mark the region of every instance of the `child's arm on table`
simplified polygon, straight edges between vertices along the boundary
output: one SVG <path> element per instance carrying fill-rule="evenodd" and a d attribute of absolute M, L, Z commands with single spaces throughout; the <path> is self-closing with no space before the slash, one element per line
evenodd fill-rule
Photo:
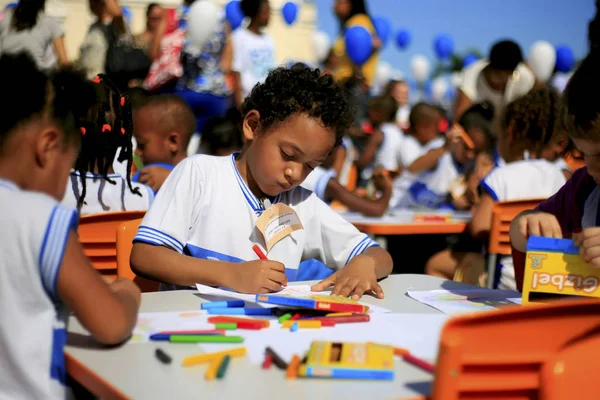
<path fill-rule="evenodd" d="M 373 200 L 361 197 L 349 191 L 344 187 L 335 179 L 330 179 L 325 192 L 325 198 L 335 200 L 340 202 L 351 210 L 359 212 L 367 216 L 380 216 L 384 214 L 388 207 L 392 192 L 392 184 L 391 180 L 384 171 L 374 171 L 374 180 L 376 188 L 382 192 L 382 196 L 375 200 Z"/>
<path fill-rule="evenodd" d="M 353 292 L 352 299 L 359 300 L 365 293 L 374 292 L 377 297 L 381 299 L 384 297 L 383 290 L 377 282 L 378 280 L 387 276 L 392 272 L 393 266 L 393 262 L 391 257 L 388 252 L 380 247 L 375 246 L 367 249 L 361 254 L 355 257 L 343 268 L 324 280 L 312 286 L 310 290 L 317 291 L 322 291 L 334 285 L 332 295 L 348 296 Z"/>
<path fill-rule="evenodd" d="M 124 279 L 107 285 L 90 263 L 88 258 L 84 255 L 76 234 L 70 231 L 57 280 L 57 288 L 58 294 L 61 299 L 96 340 L 105 344 L 117 344 L 129 337 L 135 325 L 140 301 L 140 290 L 132 281 Z"/>
<path fill-rule="evenodd" d="M 213 286 L 225 286 L 242 293 L 265 293 L 281 290 L 281 286 L 287 284 L 284 265 L 276 261 L 264 260 L 257 260 L 240 263 L 236 263 L 199 259 L 181 254 L 166 247 L 152 245 L 144 243 L 135 243 L 131 255 L 131 266 L 135 273 L 148 278 L 167 283 L 183 286 L 192 286 L 198 283 Z"/>

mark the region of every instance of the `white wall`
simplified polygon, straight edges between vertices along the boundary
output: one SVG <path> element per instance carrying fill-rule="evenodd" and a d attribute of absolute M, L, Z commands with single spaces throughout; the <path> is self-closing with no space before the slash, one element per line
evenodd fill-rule
<path fill-rule="evenodd" d="M 281 15 L 281 8 L 286 0 L 270 0 L 272 12 L 271 19 L 268 31 L 275 39 L 278 62 L 289 60 L 312 62 L 314 58 L 312 46 L 312 34 L 316 28 L 316 8 L 312 1 L 304 0 L 295 0 L 301 5 L 297 20 L 291 27 L 287 26 Z M 66 45 L 69 58 L 74 60 L 78 57 L 81 44 L 90 25 L 93 20 L 89 11 L 87 0 L 47 0 L 46 7 L 46 13 L 61 18 L 66 34 Z M 140 32 L 144 29 L 145 21 L 145 11 L 148 4 L 152 2 L 157 2 L 168 7 L 176 7 L 182 4 L 182 0 L 121 0 L 121 4 L 127 6 L 132 10 L 133 16 L 131 30 L 135 33 Z M 4 8 L 6 4 L 17 0 L 0 0 L 0 8 Z M 209 0 L 224 6 L 229 0 Z"/>

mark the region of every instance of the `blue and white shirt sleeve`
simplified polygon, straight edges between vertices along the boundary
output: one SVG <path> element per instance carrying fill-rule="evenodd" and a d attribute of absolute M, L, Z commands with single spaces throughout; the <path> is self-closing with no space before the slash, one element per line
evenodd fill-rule
<path fill-rule="evenodd" d="M 337 270 L 342 268 L 347 264 L 356 256 L 362 253 L 370 247 L 379 245 L 365 234 L 359 231 L 349 222 L 323 202 L 313 196 L 307 201 L 314 201 L 314 212 L 313 216 L 304 227 L 307 232 L 306 237 L 306 247 L 305 251 L 308 256 L 319 259 L 329 268 Z"/>
<path fill-rule="evenodd" d="M 47 293 L 53 299 L 58 299 L 57 286 L 57 279 L 67 245 L 67 241 L 71 230 L 77 228 L 77 212 L 63 207 L 59 205 L 55 205 L 51 211 L 42 241 L 39 257 L 39 266 L 42 283 Z"/>
<path fill-rule="evenodd" d="M 189 230 L 199 214 L 201 207 L 201 188 L 203 181 L 199 165 L 196 164 L 195 157 L 184 159 L 169 176 L 154 199 L 142 222 L 134 239 L 134 243 L 137 242 L 166 247 L 176 251 L 182 253 L 188 238 Z"/>
<path fill-rule="evenodd" d="M 505 193 L 506 178 L 504 179 L 504 167 L 499 167 L 492 170 L 483 180 L 480 185 L 482 193 L 486 193 L 490 195 L 494 201 L 504 201 Z"/>
<path fill-rule="evenodd" d="M 331 179 L 336 177 L 336 173 L 334 169 L 327 170 L 321 167 L 317 167 L 309 174 L 301 186 L 306 189 L 312 191 L 323 201 L 327 202 L 325 195 L 328 183 Z"/>

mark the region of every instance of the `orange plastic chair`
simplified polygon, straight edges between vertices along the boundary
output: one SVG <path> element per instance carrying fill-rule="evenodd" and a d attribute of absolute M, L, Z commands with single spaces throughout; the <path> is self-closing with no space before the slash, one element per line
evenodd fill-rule
<path fill-rule="evenodd" d="M 348 172 L 348 180 L 346 185 L 346 189 L 349 191 L 354 191 L 356 188 L 357 183 L 358 179 L 358 170 L 355 164 L 352 164 Z"/>
<path fill-rule="evenodd" d="M 440 347 L 431 399 L 439 400 L 480 399 L 539 400 L 577 399 L 582 400 L 600 398 L 600 386 L 597 382 L 597 356 L 600 349 L 600 300 L 577 299 L 525 307 L 513 307 L 455 317 L 448 321 L 441 334 Z"/>
<path fill-rule="evenodd" d="M 122 222 L 134 219 L 138 219 L 144 217 L 145 211 L 128 211 L 122 212 L 96 214 L 84 216 L 80 218 L 78 230 L 79 240 L 83 248 L 85 254 L 90 260 L 95 268 L 104 276 L 111 278 L 116 278 L 117 274 L 117 267 L 116 234 L 117 228 Z"/>
<path fill-rule="evenodd" d="M 158 282 L 137 276 L 132 270 L 130 264 L 130 256 L 133 245 L 132 243 L 142 219 L 134 219 L 136 220 L 127 221 L 120 224 L 117 230 L 116 237 L 117 265 L 117 276 L 129 279 L 136 283 L 142 292 L 153 292 L 158 291 L 159 287 L 159 282 Z"/>
<path fill-rule="evenodd" d="M 546 199 L 527 199 L 525 200 L 499 202 L 495 203 L 492 212 L 492 226 L 490 231 L 488 249 L 487 272 L 487 286 L 492 289 L 496 269 L 497 255 L 511 255 L 511 247 L 509 233 L 511 222 L 517 215 L 523 211 L 532 209 Z"/>

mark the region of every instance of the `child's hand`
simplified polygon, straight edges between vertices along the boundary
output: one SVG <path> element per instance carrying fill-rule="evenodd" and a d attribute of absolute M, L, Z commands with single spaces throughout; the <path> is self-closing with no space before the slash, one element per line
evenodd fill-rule
<path fill-rule="evenodd" d="M 352 300 L 358 300 L 367 292 L 374 292 L 377 297 L 381 299 L 384 297 L 383 290 L 377 282 L 375 267 L 361 262 L 363 254 L 353 258 L 349 264 L 329 277 L 316 284 L 311 287 L 311 291 L 323 291 L 334 285 L 331 295 L 338 295 L 346 297 L 353 293 Z"/>
<path fill-rule="evenodd" d="M 232 281 L 231 288 L 241 293 L 266 293 L 280 291 L 282 287 L 287 285 L 287 278 L 285 274 L 285 268 L 283 264 L 277 261 L 265 260 L 256 260 L 238 264 L 233 272 L 234 274 Z"/>
<path fill-rule="evenodd" d="M 150 166 L 142 169 L 140 173 L 139 182 L 151 187 L 155 192 L 159 190 L 162 185 L 172 171 L 167 168 L 162 167 L 158 166 Z"/>
<path fill-rule="evenodd" d="M 559 223 L 555 216 L 549 213 L 537 212 L 528 212 L 519 216 L 512 221 L 510 231 L 510 239 L 513 246 L 518 250 L 522 252 L 526 252 L 527 241 L 530 236 L 538 236 L 554 238 L 562 238 L 562 231 Z"/>
<path fill-rule="evenodd" d="M 387 193 L 392 190 L 392 182 L 389 171 L 382 168 L 377 168 L 373 173 L 373 181 L 375 188 L 379 191 L 383 193 Z"/>
<path fill-rule="evenodd" d="M 580 255 L 584 260 L 596 268 L 600 268 L 600 227 L 593 227 L 583 230 L 582 232 L 573 234 L 573 241 L 575 245 L 580 247 Z"/>

